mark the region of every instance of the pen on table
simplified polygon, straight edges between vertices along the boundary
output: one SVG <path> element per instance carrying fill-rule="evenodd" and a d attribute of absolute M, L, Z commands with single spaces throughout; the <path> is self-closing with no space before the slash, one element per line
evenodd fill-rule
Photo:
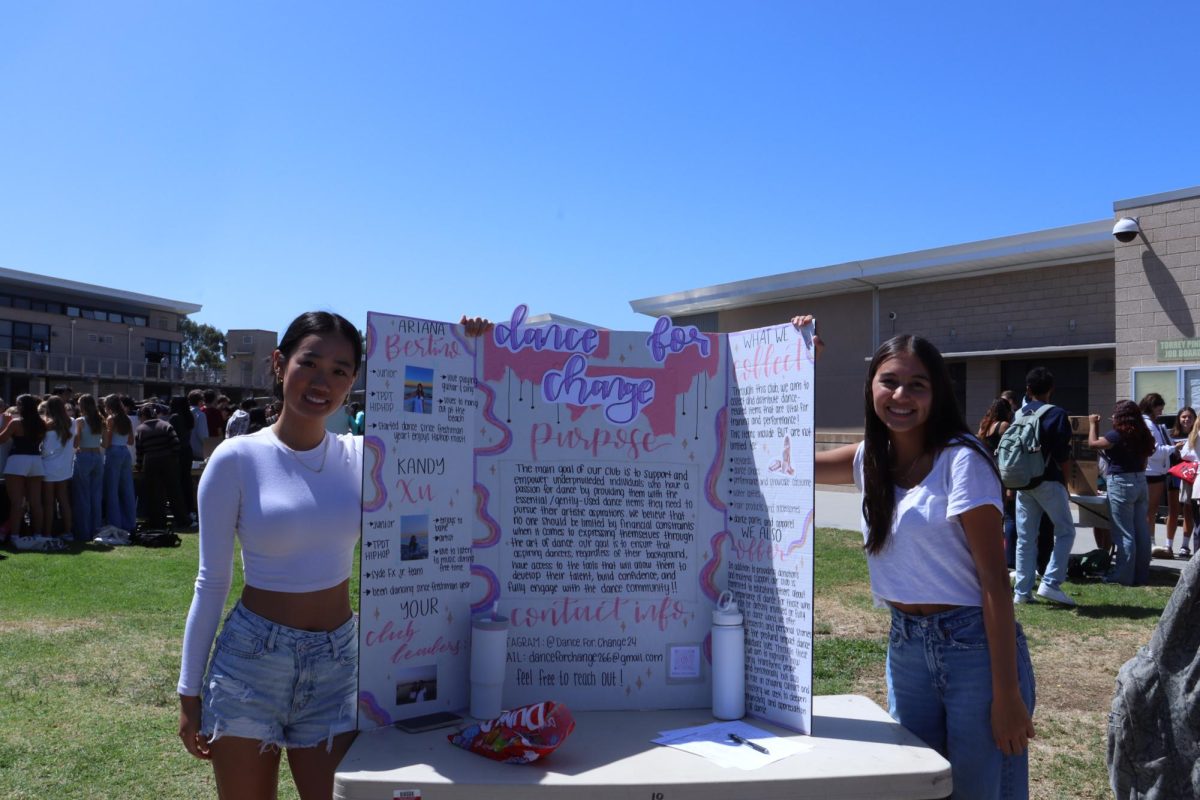
<path fill-rule="evenodd" d="M 746 745 L 761 753 L 769 755 L 769 751 L 764 747 L 741 736 L 735 733 L 729 733 L 728 735 L 731 740 L 740 745 Z"/>

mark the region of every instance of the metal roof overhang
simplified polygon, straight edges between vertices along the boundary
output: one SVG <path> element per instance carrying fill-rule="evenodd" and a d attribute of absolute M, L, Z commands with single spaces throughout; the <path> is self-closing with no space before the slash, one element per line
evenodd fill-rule
<path fill-rule="evenodd" d="M 90 300 L 115 302 L 128 305 L 135 308 L 154 310 L 186 315 L 198 312 L 202 309 L 202 305 L 153 296 L 143 294 L 15 270 L 0 268 L 0 283 L 56 292 L 71 297 Z"/>
<path fill-rule="evenodd" d="M 1092 222 L 872 259 L 806 269 L 630 301 L 633 311 L 654 317 L 701 313 L 807 298 L 1039 268 L 1091 261 L 1113 257 L 1112 220 Z"/>

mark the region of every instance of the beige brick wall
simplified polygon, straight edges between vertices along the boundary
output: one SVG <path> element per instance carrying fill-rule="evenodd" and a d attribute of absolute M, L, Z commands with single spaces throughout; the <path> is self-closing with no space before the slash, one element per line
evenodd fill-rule
<path fill-rule="evenodd" d="M 1100 261 L 1027 270 L 883 290 L 880 297 L 880 326 L 883 339 L 895 333 L 912 333 L 924 336 L 945 352 L 1081 345 L 1114 341 L 1114 286 L 1112 262 Z M 889 312 L 896 312 L 896 321 L 888 320 Z"/>
<path fill-rule="evenodd" d="M 1117 243 L 1115 250 L 1115 286 L 1120 298 L 1115 310 L 1117 337 L 1115 397 L 1128 397 L 1130 392 L 1130 370 L 1135 367 L 1157 366 L 1157 341 L 1197 338 L 1200 325 L 1200 192 L 1194 197 L 1116 211 L 1114 217 L 1137 217 L 1143 235 L 1126 244 Z M 1179 366 L 1180 362 L 1166 362 L 1161 366 Z"/>

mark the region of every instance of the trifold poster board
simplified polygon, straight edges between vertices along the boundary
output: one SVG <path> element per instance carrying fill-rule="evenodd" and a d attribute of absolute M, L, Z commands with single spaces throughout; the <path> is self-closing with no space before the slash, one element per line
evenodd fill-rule
<path fill-rule="evenodd" d="M 471 339 L 459 325 L 373 313 L 368 318 L 360 637 L 360 729 L 435 711 L 467 707 L 471 615 L 497 613 L 511 620 L 503 705 L 510 707 L 550 699 L 577 710 L 708 707 L 711 703 L 711 618 L 720 593 L 730 589 L 745 616 L 747 712 L 805 733 L 811 726 L 813 359 L 810 338 L 789 324 L 733 334 L 707 334 L 662 317 L 649 334 L 560 325 L 529 326 L 524 306 L 485 335 Z"/>

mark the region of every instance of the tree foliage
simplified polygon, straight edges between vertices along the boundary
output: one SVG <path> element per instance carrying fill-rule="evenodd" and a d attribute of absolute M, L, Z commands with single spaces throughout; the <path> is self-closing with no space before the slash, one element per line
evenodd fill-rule
<path fill-rule="evenodd" d="M 183 335 L 182 352 L 182 361 L 185 368 L 197 367 L 207 369 L 219 369 L 224 367 L 226 355 L 226 335 L 210 325 L 183 318 L 179 327 Z"/>

